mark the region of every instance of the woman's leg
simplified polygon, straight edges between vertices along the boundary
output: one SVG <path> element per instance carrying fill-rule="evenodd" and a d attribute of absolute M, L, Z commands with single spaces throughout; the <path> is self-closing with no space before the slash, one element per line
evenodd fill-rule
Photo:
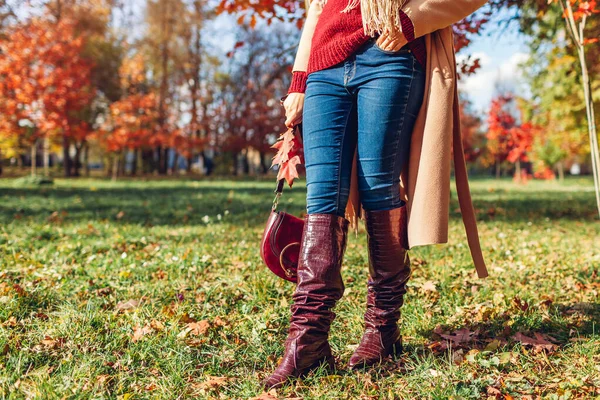
<path fill-rule="evenodd" d="M 360 343 L 350 360 L 350 368 L 374 364 L 390 354 L 398 352 L 401 347 L 401 335 L 397 325 L 408 279 L 411 271 L 406 242 L 406 207 L 400 198 L 399 187 L 400 172 L 408 157 L 412 130 L 424 93 L 424 73 L 414 56 L 406 47 L 395 53 L 384 52 L 373 43 L 357 56 L 358 156 L 357 168 L 360 197 L 364 208 L 369 257 L 369 276 L 367 284 L 367 309 L 364 316 L 365 331 Z"/>
<path fill-rule="evenodd" d="M 344 216 L 349 193 L 351 167 L 357 139 L 357 111 L 354 97 L 347 91 L 343 84 L 343 78 L 345 74 L 345 62 L 335 67 L 311 73 L 308 77 L 303 112 L 303 140 L 307 193 L 307 214 L 328 213 Z"/>
<path fill-rule="evenodd" d="M 374 44 L 357 57 L 357 75 L 363 79 L 357 91 L 358 121 L 358 157 L 357 161 L 358 183 L 361 201 L 365 210 L 382 210 L 395 208 L 402 205 L 399 189 L 399 178 L 401 170 L 408 157 L 413 126 L 423 99 L 425 78 L 423 70 L 414 56 L 406 46 L 395 53 L 384 52 Z"/>
<path fill-rule="evenodd" d="M 348 220 L 343 216 L 348 197 L 351 162 L 356 143 L 356 108 L 351 97 L 340 83 L 344 81 L 344 64 L 309 74 L 305 98 L 303 121 L 303 139 L 307 184 L 307 210 L 300 248 L 300 254 L 297 272 L 298 280 L 293 296 L 289 332 L 282 361 L 272 375 L 263 383 L 267 389 L 279 386 L 289 379 L 303 374 L 322 363 L 334 368 L 333 356 L 328 341 L 329 327 L 335 315 L 332 309 L 343 294 L 344 286 L 340 271 L 347 240 Z"/>

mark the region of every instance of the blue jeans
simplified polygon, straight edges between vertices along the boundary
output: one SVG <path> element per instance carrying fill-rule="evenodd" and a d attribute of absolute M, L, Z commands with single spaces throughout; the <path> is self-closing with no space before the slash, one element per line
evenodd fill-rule
<path fill-rule="evenodd" d="M 425 75 L 423 67 L 406 46 L 395 52 L 379 49 L 373 37 L 344 61 L 325 69 L 313 72 L 308 75 L 304 101 L 302 129 L 307 187 L 307 213 L 333 213 L 344 216 L 349 194 L 352 162 L 355 150 L 357 151 L 357 171 L 359 195 L 364 209 L 369 211 L 392 209 L 403 205 L 399 192 L 399 175 L 408 155 L 412 130 L 424 96 Z"/>

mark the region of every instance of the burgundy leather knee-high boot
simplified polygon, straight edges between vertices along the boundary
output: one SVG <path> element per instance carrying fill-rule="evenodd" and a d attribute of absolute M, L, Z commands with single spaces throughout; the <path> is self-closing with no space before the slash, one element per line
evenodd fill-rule
<path fill-rule="evenodd" d="M 263 383 L 266 390 L 279 387 L 290 378 L 298 377 L 323 363 L 334 369 L 334 360 L 328 340 L 330 325 L 336 315 L 331 310 L 344 293 L 344 286 L 341 274 L 342 259 L 346 248 L 348 227 L 349 222 L 346 218 L 333 214 L 307 214 L 300 247 L 300 255 L 297 272 L 298 279 L 291 308 L 291 317 L 288 337 L 285 343 L 285 351 L 281 362 L 276 369 Z"/>
<path fill-rule="evenodd" d="M 367 286 L 367 309 L 364 316 L 365 330 L 358 348 L 354 352 L 349 361 L 349 367 L 354 369 L 375 364 L 391 354 L 396 354 L 400 352 L 402 343 L 398 322 L 408 279 L 411 273 L 410 262 L 407 251 L 407 228 L 406 205 L 389 210 L 365 211 L 365 222 L 367 233 L 369 260 L 369 276 Z"/>

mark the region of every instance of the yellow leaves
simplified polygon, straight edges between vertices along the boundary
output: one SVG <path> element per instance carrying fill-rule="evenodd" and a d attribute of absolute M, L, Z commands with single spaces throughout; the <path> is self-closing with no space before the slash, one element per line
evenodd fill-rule
<path fill-rule="evenodd" d="M 490 344 L 489 342 L 483 350 L 484 351 L 488 351 L 492 352 L 498 350 L 501 344 L 501 341 L 497 339 L 495 339 L 490 342 Z"/>

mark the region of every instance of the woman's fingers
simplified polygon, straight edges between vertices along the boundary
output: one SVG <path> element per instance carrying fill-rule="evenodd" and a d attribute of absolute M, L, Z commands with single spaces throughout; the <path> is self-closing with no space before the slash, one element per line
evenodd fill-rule
<path fill-rule="evenodd" d="M 291 128 L 296 125 L 302 121 L 302 117 L 304 98 L 304 93 L 291 93 L 285 100 L 283 105 L 285 109 L 286 119 L 285 123 L 286 127 Z"/>
<path fill-rule="evenodd" d="M 377 41 L 377 45 L 384 50 L 389 51 L 396 51 L 403 47 L 407 43 L 406 39 L 402 33 L 403 32 L 395 32 L 391 34 L 387 33 L 381 34 Z"/>

